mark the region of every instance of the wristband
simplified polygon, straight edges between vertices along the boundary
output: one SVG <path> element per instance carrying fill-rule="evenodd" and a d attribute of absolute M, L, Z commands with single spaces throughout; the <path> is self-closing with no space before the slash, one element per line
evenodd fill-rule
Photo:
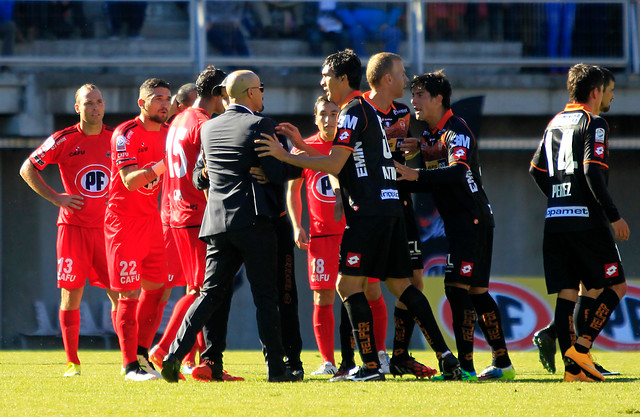
<path fill-rule="evenodd" d="M 156 175 L 158 177 L 164 173 L 167 169 L 164 159 L 162 160 L 151 167 L 152 170 Z"/>

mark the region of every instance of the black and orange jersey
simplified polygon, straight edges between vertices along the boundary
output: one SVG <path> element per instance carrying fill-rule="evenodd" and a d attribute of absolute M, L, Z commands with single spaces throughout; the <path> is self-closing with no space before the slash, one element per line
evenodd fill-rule
<path fill-rule="evenodd" d="M 408 106 L 399 102 L 393 101 L 390 107 L 386 110 L 379 108 L 370 98 L 371 90 L 362 94 L 366 101 L 374 107 L 380 119 L 380 122 L 385 132 L 394 161 L 395 160 L 401 163 L 405 163 L 404 152 L 399 150 L 399 146 L 402 140 L 407 137 L 411 118 L 411 113 Z"/>
<path fill-rule="evenodd" d="M 429 128 L 427 122 L 421 120 L 413 119 L 410 124 L 409 131 L 409 136 L 417 138 L 419 142 L 421 162 L 420 166 L 429 169 L 442 168 L 447 166 L 448 155 L 443 135 L 447 131 L 444 128 L 445 119 L 441 120 L 442 125 L 439 124 L 433 131 Z"/>
<path fill-rule="evenodd" d="M 492 210 L 482 184 L 477 145 L 474 135 L 464 121 L 448 110 L 443 116 L 434 130 L 427 129 L 422 138 L 427 143 L 434 143 L 441 142 L 447 156 L 447 166 L 430 169 L 420 169 L 419 182 L 426 185 L 428 189 L 432 191 L 435 204 L 445 224 L 445 231 L 448 236 L 452 234 L 466 231 L 478 224 L 483 223 L 490 226 L 494 225 Z"/>
<path fill-rule="evenodd" d="M 337 133 L 333 143 L 333 147 L 343 147 L 348 149 L 352 152 L 338 176 L 341 188 L 347 224 L 353 216 L 383 216 L 402 217 L 402 212 L 396 182 L 396 171 L 385 132 L 380 123 L 376 110 L 364 99 L 359 91 L 355 91 L 347 98 L 347 103 L 341 110 L 338 120 Z"/>
<path fill-rule="evenodd" d="M 605 120 L 592 112 L 586 105 L 577 103 L 568 103 L 564 110 L 556 115 L 548 125 L 531 162 L 530 171 L 536 182 L 548 199 L 545 220 L 545 231 L 554 232 L 585 230 L 604 227 L 620 218 L 618 211 L 607 190 L 609 145 L 608 140 L 608 125 Z"/>

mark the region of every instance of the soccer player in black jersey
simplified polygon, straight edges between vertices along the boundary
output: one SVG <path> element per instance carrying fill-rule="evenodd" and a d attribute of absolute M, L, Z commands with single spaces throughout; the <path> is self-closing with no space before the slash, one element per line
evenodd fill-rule
<path fill-rule="evenodd" d="M 540 361 L 545 369 L 552 373 L 556 371 L 555 361 L 557 333 L 553 319 L 546 327 L 536 332 L 533 338 L 533 342 L 539 351 Z M 583 332 L 589 312 L 593 307 L 595 300 L 601 293 L 603 289 L 593 289 L 587 290 L 581 282 L 578 299 L 574 311 L 574 325 L 576 334 L 580 335 Z M 606 113 L 610 110 L 611 104 L 614 98 L 615 78 L 612 72 L 606 68 L 600 67 L 603 72 L 604 81 L 603 88 L 603 96 L 599 111 L 601 113 Z M 619 375 L 620 373 L 607 370 L 603 366 L 594 361 L 595 368 L 604 376 Z"/>
<path fill-rule="evenodd" d="M 591 110 L 600 108 L 603 97 L 604 78 L 602 69 L 592 65 L 576 64 L 569 71 L 567 84 L 570 100 L 563 111 L 557 114 L 549 124 L 531 163 L 530 172 L 538 186 L 548 199 L 543 244 L 545 275 L 548 293 L 558 293 L 554 319 L 561 352 L 565 361 L 565 381 L 589 381 L 606 379 L 595 366 L 589 352 L 593 342 L 626 292 L 625 276 L 614 239 L 628 240 L 630 232 L 627 223 L 620 215 L 607 189 L 608 175 L 608 124 Z M 581 281 L 587 290 L 604 288 L 588 313 L 583 331 L 576 339 L 573 326 L 573 313 Z"/>
<path fill-rule="evenodd" d="M 498 306 L 488 291 L 492 251 L 494 221 L 490 205 L 482 185 L 477 144 L 472 133 L 464 121 L 453 114 L 450 107 L 451 85 L 442 70 L 417 76 L 411 81 L 412 101 L 417 119 L 426 121 L 429 127 L 422 139 L 426 142 L 441 142 L 441 151 L 446 152 L 447 166 L 441 167 L 436 163 L 433 168 L 416 170 L 396 163 L 401 179 L 417 181 L 411 186 L 414 191 L 432 192 L 434 201 L 443 221 L 449 248 L 449 253 L 445 273 L 445 293 L 451 307 L 453 328 L 464 378 L 470 380 L 511 379 L 515 378 L 515 371 L 508 354 Z M 476 376 L 473 361 L 473 340 L 476 318 L 485 337 L 493 352 L 493 363 Z M 439 161 L 441 155 L 437 152 L 432 155 Z"/>
<path fill-rule="evenodd" d="M 336 175 L 339 180 L 347 225 L 340 248 L 340 275 L 337 285 L 338 292 L 348 312 L 363 363 L 347 379 L 358 381 L 383 380 L 372 330 L 372 314 L 363 291 L 368 276 L 384 280 L 388 288 L 411 312 L 440 360 L 440 366 L 446 379 L 461 379 L 459 362 L 448 348 L 425 296 L 409 282 L 409 278 L 412 274 L 402 209 L 396 185 L 396 172 L 386 136 L 374 108 L 364 100 L 359 90 L 361 78 L 361 61 L 352 50 L 344 50 L 328 56 L 323 63 L 321 84 L 330 99 L 342 106 L 338 123 L 338 129 L 330 155 L 321 157 L 288 154 L 272 136 L 257 142 L 266 145 L 256 149 L 290 164 Z"/>

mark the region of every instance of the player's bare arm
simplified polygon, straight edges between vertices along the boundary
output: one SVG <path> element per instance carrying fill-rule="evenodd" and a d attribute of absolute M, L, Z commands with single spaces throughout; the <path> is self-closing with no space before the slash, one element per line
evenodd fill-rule
<path fill-rule="evenodd" d="M 630 230 L 628 225 L 626 221 L 622 218 L 616 221 L 611 223 L 614 233 L 614 238 L 620 241 L 625 241 L 629 239 L 630 235 Z"/>
<path fill-rule="evenodd" d="M 403 180 L 408 181 L 417 181 L 419 176 L 419 171 L 416 169 L 408 167 L 407 166 L 396 161 L 394 161 L 394 165 L 395 165 L 398 176 L 397 181 Z"/>
<path fill-rule="evenodd" d="M 305 153 L 310 156 L 324 156 L 321 152 L 310 146 L 305 143 L 297 127 L 290 123 L 284 122 L 276 126 L 275 129 L 277 133 L 285 136 L 290 139 L 294 146 L 299 150 Z"/>
<path fill-rule="evenodd" d="M 58 193 L 45 182 L 39 172 L 33 165 L 28 158 L 23 164 L 20 170 L 20 175 L 29 186 L 38 194 L 56 206 L 61 207 L 71 213 L 75 210 L 80 210 L 84 204 L 82 196 L 76 195 L 72 195 L 65 193 Z"/>
<path fill-rule="evenodd" d="M 294 235 L 294 240 L 298 248 L 305 250 L 307 250 L 309 241 L 305 230 L 302 226 L 301 218 L 302 208 L 301 191 L 304 181 L 302 178 L 292 180 L 288 181 L 286 198 L 287 206 L 287 210 L 292 224 Z"/>
<path fill-rule="evenodd" d="M 164 160 L 163 160 L 150 167 L 140 169 L 137 164 L 126 166 L 120 169 L 119 173 L 125 187 L 130 191 L 134 191 L 150 183 L 160 177 L 167 169 Z"/>
<path fill-rule="evenodd" d="M 263 146 L 256 148 L 260 157 L 272 156 L 277 159 L 288 164 L 317 171 L 325 172 L 337 176 L 351 154 L 351 150 L 341 147 L 333 147 L 330 154 L 326 156 L 317 157 L 313 157 L 305 155 L 293 155 L 285 150 L 275 136 L 262 133 L 263 139 L 258 139 L 254 142 Z"/>

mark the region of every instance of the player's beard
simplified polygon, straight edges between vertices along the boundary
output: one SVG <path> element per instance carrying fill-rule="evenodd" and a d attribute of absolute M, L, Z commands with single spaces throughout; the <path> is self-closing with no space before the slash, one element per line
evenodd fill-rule
<path fill-rule="evenodd" d="M 168 114 L 167 112 L 164 116 L 159 114 L 156 114 L 152 116 L 149 116 L 149 119 L 154 122 L 159 123 L 161 124 L 166 122 L 168 118 Z"/>

